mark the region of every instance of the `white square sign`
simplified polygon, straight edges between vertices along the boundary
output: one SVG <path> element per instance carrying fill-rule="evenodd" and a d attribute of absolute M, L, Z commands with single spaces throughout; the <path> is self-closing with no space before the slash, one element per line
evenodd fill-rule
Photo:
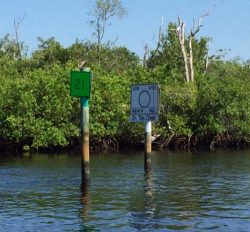
<path fill-rule="evenodd" d="M 159 106 L 159 85 L 157 84 L 139 84 L 137 85 L 132 85 L 131 88 L 131 117 L 138 115 L 151 116 L 156 115 L 158 116 Z M 137 120 L 138 121 L 143 121 L 141 120 Z M 158 117 L 157 117 L 154 117 L 157 118 L 158 121 Z M 131 120 L 131 121 L 135 121 L 135 120 Z"/>

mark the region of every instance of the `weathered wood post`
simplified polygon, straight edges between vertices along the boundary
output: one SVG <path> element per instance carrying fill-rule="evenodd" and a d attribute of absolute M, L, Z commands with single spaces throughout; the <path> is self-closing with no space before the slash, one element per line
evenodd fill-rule
<path fill-rule="evenodd" d="M 81 137 L 81 148 L 82 146 L 81 152 L 82 174 L 82 181 L 88 181 L 90 173 L 89 162 L 90 164 L 89 151 L 89 101 L 91 89 L 92 73 L 91 73 L 89 68 L 85 68 L 85 69 L 78 71 L 71 71 L 70 80 L 70 94 L 71 96 L 80 97 L 81 112 L 80 119 L 81 121 L 80 125 Z"/>
<path fill-rule="evenodd" d="M 89 157 L 89 114 L 89 99 L 85 97 L 81 97 L 81 137 L 82 155 L 81 153 L 82 159 L 82 178 L 85 179 L 89 179 L 90 170 L 89 167 L 90 158 Z"/>
<path fill-rule="evenodd" d="M 146 123 L 145 121 L 145 142 L 144 159 L 144 166 L 145 170 L 147 170 L 151 168 L 151 159 L 152 145 L 151 134 L 152 128 L 151 128 L 152 126 L 151 121 L 147 121 Z"/>

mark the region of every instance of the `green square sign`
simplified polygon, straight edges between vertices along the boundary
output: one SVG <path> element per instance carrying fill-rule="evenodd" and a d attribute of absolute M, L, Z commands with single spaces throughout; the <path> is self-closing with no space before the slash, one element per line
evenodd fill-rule
<path fill-rule="evenodd" d="M 81 97 L 85 97 L 89 98 L 90 97 L 91 81 L 91 72 L 81 71 L 71 71 L 70 78 L 70 95 L 72 96 Z"/>

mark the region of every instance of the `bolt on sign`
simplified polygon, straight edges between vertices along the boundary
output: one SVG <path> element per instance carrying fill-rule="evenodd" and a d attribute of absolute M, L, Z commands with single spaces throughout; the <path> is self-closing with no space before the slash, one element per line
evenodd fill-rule
<path fill-rule="evenodd" d="M 159 103 L 159 98 L 160 93 L 158 84 L 139 84 L 137 85 L 132 85 L 131 88 L 131 101 L 130 103 L 131 109 L 130 122 L 135 122 L 158 121 Z"/>
<path fill-rule="evenodd" d="M 72 96 L 79 97 L 83 97 L 90 98 L 91 84 L 91 72 L 81 71 L 71 71 L 70 76 L 70 95 Z"/>

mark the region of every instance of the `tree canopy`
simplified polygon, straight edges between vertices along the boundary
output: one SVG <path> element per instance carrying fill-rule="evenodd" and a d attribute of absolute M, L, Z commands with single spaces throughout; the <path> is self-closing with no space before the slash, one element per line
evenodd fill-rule
<path fill-rule="evenodd" d="M 79 63 L 84 60 L 86 65 L 90 67 L 94 74 L 93 85 L 90 103 L 90 122 L 91 144 L 92 149 L 103 148 L 116 148 L 125 144 L 138 145 L 143 138 L 143 124 L 131 124 L 128 119 L 130 112 L 130 85 L 137 83 L 159 83 L 161 87 L 161 99 L 160 118 L 159 122 L 154 124 L 153 134 L 160 135 L 156 143 L 163 148 L 180 147 L 186 148 L 202 146 L 210 147 L 221 146 L 238 146 L 249 142 L 250 130 L 250 70 L 248 64 L 235 61 L 226 61 L 217 56 L 208 56 L 208 37 L 192 38 L 192 54 L 194 73 L 194 80 L 188 83 L 184 77 L 185 69 L 183 61 L 182 52 L 176 31 L 177 24 L 170 23 L 166 32 L 163 32 L 157 48 L 151 51 L 144 67 L 139 57 L 127 48 L 92 41 L 83 42 L 78 40 L 69 47 L 65 47 L 53 38 L 44 39 L 40 37 L 38 48 L 28 57 L 24 43 L 20 43 L 21 59 L 17 57 L 17 48 L 14 40 L 8 34 L 0 40 L 0 148 L 13 146 L 22 150 L 35 150 L 49 148 L 73 146 L 79 144 L 79 99 L 69 96 L 69 75 L 71 70 L 77 70 Z M 189 38 L 184 37 L 184 44 L 188 46 Z"/>

